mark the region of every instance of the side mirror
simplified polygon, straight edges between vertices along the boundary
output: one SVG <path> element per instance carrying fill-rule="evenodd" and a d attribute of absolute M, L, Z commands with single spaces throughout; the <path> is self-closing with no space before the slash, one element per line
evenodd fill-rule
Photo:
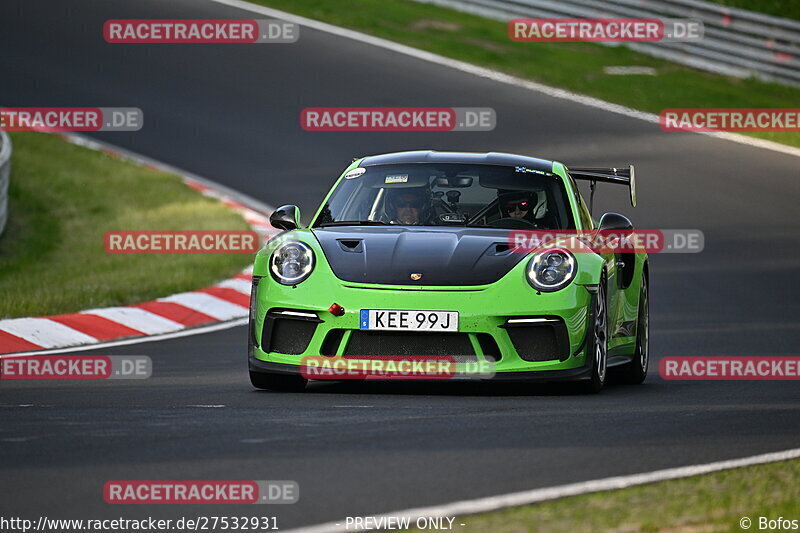
<path fill-rule="evenodd" d="M 295 205 L 284 205 L 275 210 L 270 217 L 270 224 L 274 227 L 283 230 L 292 230 L 297 229 L 300 225 L 299 221 L 300 217 L 300 213 L 299 208 Z"/>
<path fill-rule="evenodd" d="M 633 223 L 625 216 L 617 213 L 613 213 L 609 212 L 604 214 L 601 218 L 599 224 L 599 230 L 633 230 Z"/>

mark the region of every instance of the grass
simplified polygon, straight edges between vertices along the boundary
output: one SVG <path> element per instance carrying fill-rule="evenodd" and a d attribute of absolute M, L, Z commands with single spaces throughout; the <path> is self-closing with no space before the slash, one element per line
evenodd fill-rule
<path fill-rule="evenodd" d="M 800 3 L 796 0 L 710 0 L 711 2 L 762 13 L 779 17 L 788 18 L 796 20 L 800 20 Z"/>
<path fill-rule="evenodd" d="M 250 262 L 250 255 L 110 255 L 104 251 L 103 236 L 108 230 L 185 230 L 189 229 L 240 230 L 250 229 L 245 221 L 233 211 L 185 186 L 179 177 L 149 170 L 67 142 L 47 134 L 26 132 L 11 134 L 14 147 L 9 195 L 10 199 L 8 225 L 0 241 L 0 318 L 47 315 L 73 312 L 95 307 L 131 304 L 205 286 L 233 275 Z"/>
<path fill-rule="evenodd" d="M 405 0 L 349 0 L 347 9 L 342 9 L 339 0 L 251 0 L 257 3 L 352 29 L 446 56 L 645 111 L 657 113 L 666 108 L 796 108 L 800 99 L 800 88 L 761 82 L 757 80 L 731 78 L 700 71 L 638 53 L 623 46 L 611 47 L 587 43 L 518 43 L 510 41 L 505 23 L 437 6 Z M 603 69 L 607 66 L 646 66 L 655 68 L 657 75 L 607 75 Z M 757 132 L 750 135 L 800 147 L 800 132 Z M 429 105 L 448 105 L 444 100 Z M 476 101 L 475 106 L 485 105 Z"/>
<path fill-rule="evenodd" d="M 466 533 L 490 531 L 494 533 L 563 533 L 612 531 L 629 533 L 646 532 L 692 533 L 741 532 L 740 519 L 747 516 L 751 521 L 750 531 L 759 531 L 759 517 L 800 519 L 797 503 L 800 499 L 800 460 L 787 461 L 725 471 L 707 475 L 663 482 L 626 489 L 565 498 L 549 502 L 459 518 L 454 521 L 455 530 Z"/>

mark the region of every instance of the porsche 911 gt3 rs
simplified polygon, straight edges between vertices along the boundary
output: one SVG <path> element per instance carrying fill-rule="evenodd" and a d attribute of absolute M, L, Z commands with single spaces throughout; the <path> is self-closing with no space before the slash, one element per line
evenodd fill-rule
<path fill-rule="evenodd" d="M 267 243 L 255 259 L 248 331 L 250 379 L 254 387 L 281 390 L 301 390 L 308 381 L 302 372 L 304 357 L 414 356 L 460 356 L 493 363 L 493 380 L 584 381 L 588 390 L 597 392 L 605 385 L 608 368 L 617 367 L 629 383 L 642 383 L 648 371 L 648 259 L 644 251 L 578 251 L 549 240 L 521 254 L 509 241 L 510 232 L 633 230 L 631 222 L 621 214 L 607 213 L 595 222 L 575 180 L 589 180 L 593 196 L 596 182 L 627 185 L 633 206 L 636 202 L 634 168 L 570 168 L 559 162 L 509 154 L 414 151 L 365 157 L 355 160 L 338 178 L 307 228 L 301 226 L 298 207 L 286 204 L 271 215 L 271 224 L 284 231 Z"/>

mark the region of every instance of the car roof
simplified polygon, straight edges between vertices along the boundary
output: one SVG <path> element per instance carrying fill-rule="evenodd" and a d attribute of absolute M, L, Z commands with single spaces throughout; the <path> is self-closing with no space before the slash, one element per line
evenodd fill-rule
<path fill-rule="evenodd" d="M 553 172 L 553 161 L 506 153 L 491 152 L 485 153 L 463 152 L 443 152 L 428 150 L 422 151 L 410 151 L 368 156 L 363 159 L 359 166 L 366 166 L 388 164 L 419 163 L 456 163 L 479 164 L 510 166 L 521 166 L 546 172 Z"/>

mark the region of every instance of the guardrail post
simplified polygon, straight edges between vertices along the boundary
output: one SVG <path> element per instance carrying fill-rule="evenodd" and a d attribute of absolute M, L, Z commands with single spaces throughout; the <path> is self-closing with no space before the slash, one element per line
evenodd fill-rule
<path fill-rule="evenodd" d="M 8 193 L 10 177 L 11 161 L 12 146 L 9 136 L 4 132 L 0 130 L 0 237 L 5 229 L 8 215 Z"/>

